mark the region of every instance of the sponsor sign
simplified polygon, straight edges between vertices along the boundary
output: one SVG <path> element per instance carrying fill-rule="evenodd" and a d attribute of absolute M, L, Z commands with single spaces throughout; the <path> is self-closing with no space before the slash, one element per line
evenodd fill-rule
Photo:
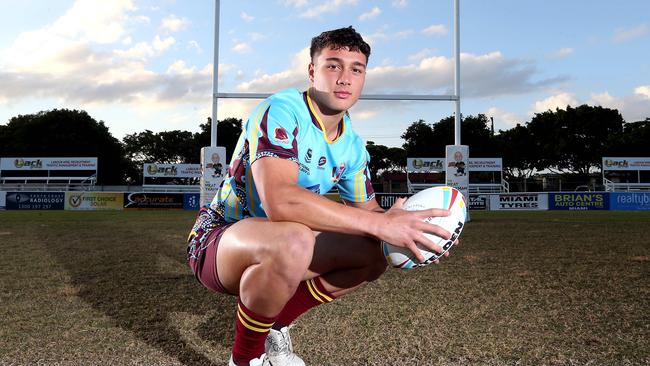
<path fill-rule="evenodd" d="M 124 209 L 183 209 L 184 205 L 183 201 L 184 199 L 182 193 L 148 193 L 141 192 L 137 193 L 124 193 Z"/>
<path fill-rule="evenodd" d="M 200 207 L 199 202 L 200 204 L 200 194 L 198 193 L 187 193 L 183 194 L 183 209 L 187 210 L 198 211 Z"/>
<path fill-rule="evenodd" d="M 611 210 L 635 210 L 650 211 L 650 192 L 610 192 L 609 195 L 609 202 Z"/>
<path fill-rule="evenodd" d="M 67 158 L 54 158 L 32 157 L 16 157 L 14 158 L 0 158 L 0 170 L 23 170 L 27 171 L 40 170 L 97 170 L 97 157 Z"/>
<path fill-rule="evenodd" d="M 165 164 L 145 163 L 143 166 L 143 177 L 167 177 L 190 178 L 201 178 L 201 164 Z"/>
<path fill-rule="evenodd" d="M 445 170 L 445 159 L 441 158 L 407 158 L 407 168 L 409 172 L 440 172 Z M 502 171 L 502 158 L 469 158 L 467 167 L 468 171 Z"/>
<path fill-rule="evenodd" d="M 506 194 L 490 195 L 490 210 L 548 210 L 548 194 L 544 193 L 513 193 L 511 194 Z"/>
<path fill-rule="evenodd" d="M 407 168 L 408 172 L 441 172 L 445 170 L 445 163 L 444 159 L 440 158 L 407 158 Z"/>
<path fill-rule="evenodd" d="M 0 191 L 0 209 L 5 209 L 6 205 L 6 192 L 2 191 Z"/>
<path fill-rule="evenodd" d="M 124 193 L 95 192 L 65 192 L 65 197 L 64 210 L 122 210 L 124 205 Z"/>
<path fill-rule="evenodd" d="M 469 209 L 472 210 L 487 210 L 487 208 L 488 196 L 484 195 L 470 195 L 469 198 Z"/>
<path fill-rule="evenodd" d="M 6 209 L 11 210 L 63 210 L 64 208 L 65 192 L 8 192 L 6 195 Z"/>
<path fill-rule="evenodd" d="M 641 158 L 637 157 L 602 157 L 602 164 L 603 170 L 624 170 L 628 171 L 645 170 L 650 170 L 650 157 Z"/>
<path fill-rule="evenodd" d="M 468 161 L 468 167 L 469 171 L 497 171 L 502 172 L 502 158 L 470 158 Z"/>
<path fill-rule="evenodd" d="M 585 192 L 583 193 L 572 192 L 568 193 L 549 193 L 549 209 L 554 210 L 605 210 L 609 209 L 609 195 L 606 193 L 595 193 Z"/>
<path fill-rule="evenodd" d="M 403 197 L 407 198 L 413 195 L 412 193 L 375 193 L 375 197 L 380 207 L 384 209 L 390 209 L 395 202 L 398 198 Z"/>
<path fill-rule="evenodd" d="M 201 177 L 200 184 L 201 188 L 200 205 L 203 206 L 208 205 L 212 200 L 219 188 L 227 173 L 226 156 L 226 151 L 225 147 L 218 146 L 216 147 L 210 146 L 212 147 L 205 147 L 201 149 Z"/>
<path fill-rule="evenodd" d="M 468 169 L 469 147 L 466 145 L 446 145 L 446 185 L 459 190 L 465 197 L 469 197 L 469 178 Z"/>

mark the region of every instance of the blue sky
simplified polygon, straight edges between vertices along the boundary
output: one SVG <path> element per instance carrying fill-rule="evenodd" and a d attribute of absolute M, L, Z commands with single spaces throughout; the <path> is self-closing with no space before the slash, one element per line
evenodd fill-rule
<path fill-rule="evenodd" d="M 97 120 L 103 120 L 116 138 L 148 129 L 156 132 L 175 129 L 196 131 L 211 113 L 214 2 L 210 0 L 40 0 L 0 1 L 3 10 L 0 14 L 0 123 L 5 123 L 13 116 L 57 108 L 85 109 Z M 529 1 L 513 0 L 460 0 L 461 32 L 461 110 L 464 115 L 483 113 L 494 118 L 496 131 L 529 121 L 535 113 L 584 103 L 618 109 L 628 123 L 650 117 L 650 1 L 566 0 Z M 395 0 L 373 1 L 352 0 L 221 0 L 219 88 L 223 92 L 274 92 L 288 87 L 307 88 L 308 45 L 312 37 L 324 30 L 353 25 L 372 45 L 365 92 L 375 94 L 448 94 L 452 92 L 453 0 Z M 390 146 L 401 146 L 400 136 L 411 123 L 421 118 L 431 123 L 453 114 L 454 106 L 452 102 L 360 101 L 351 111 L 356 130 L 364 139 Z M 219 102 L 219 120 L 228 117 L 244 118 L 259 100 L 227 100 Z"/>

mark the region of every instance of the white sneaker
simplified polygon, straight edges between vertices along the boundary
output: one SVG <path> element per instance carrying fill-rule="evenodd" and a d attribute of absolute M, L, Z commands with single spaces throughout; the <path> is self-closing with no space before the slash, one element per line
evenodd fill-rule
<path fill-rule="evenodd" d="M 293 352 L 293 348 L 289 332 L 290 326 L 288 327 L 284 327 L 279 330 L 271 329 L 265 341 L 265 352 L 272 366 L 306 366 L 303 360 Z"/>
<path fill-rule="evenodd" d="M 262 354 L 259 358 L 256 358 L 249 361 L 249 366 L 272 366 L 272 365 L 269 360 L 266 356 L 266 354 Z M 229 361 L 229 366 L 237 366 L 234 362 L 231 354 Z"/>

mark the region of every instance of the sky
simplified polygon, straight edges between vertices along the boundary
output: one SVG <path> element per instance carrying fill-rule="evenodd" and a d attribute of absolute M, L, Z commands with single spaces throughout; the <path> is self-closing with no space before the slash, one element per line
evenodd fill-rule
<path fill-rule="evenodd" d="M 0 0 L 0 124 L 6 124 L 11 117 L 59 108 L 81 109 L 105 123 L 116 138 L 142 131 L 198 130 L 211 114 L 214 49 L 214 0 Z M 618 109 L 627 122 L 640 121 L 650 116 L 650 0 L 570 0 L 523 1 L 519 0 L 460 0 L 461 112 L 464 116 L 482 113 L 493 119 L 496 132 L 529 122 L 536 113 L 586 104 Z M 310 39 L 322 31 L 353 25 L 372 47 L 364 92 L 368 94 L 453 94 L 453 0 L 224 0 L 220 2 L 218 81 L 219 92 L 273 93 L 291 86 L 303 90 L 308 86 L 307 70 Z M 363 139 L 387 146 L 402 146 L 401 136 L 409 125 L 420 119 L 432 124 L 455 113 L 453 101 L 361 101 L 350 110 L 354 128 Z M 244 119 L 260 99 L 219 99 L 218 119 L 233 117 Z"/>

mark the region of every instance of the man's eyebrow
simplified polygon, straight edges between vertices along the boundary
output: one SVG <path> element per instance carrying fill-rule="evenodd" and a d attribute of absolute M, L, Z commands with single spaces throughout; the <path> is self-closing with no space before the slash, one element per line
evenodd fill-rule
<path fill-rule="evenodd" d="M 327 58 L 326 61 L 332 61 L 341 63 L 345 63 L 344 62 L 341 58 L 335 57 L 329 57 L 331 58 Z M 365 68 L 366 66 L 367 65 L 363 63 L 358 61 L 354 61 L 352 64 L 356 66 L 361 66 Z"/>

